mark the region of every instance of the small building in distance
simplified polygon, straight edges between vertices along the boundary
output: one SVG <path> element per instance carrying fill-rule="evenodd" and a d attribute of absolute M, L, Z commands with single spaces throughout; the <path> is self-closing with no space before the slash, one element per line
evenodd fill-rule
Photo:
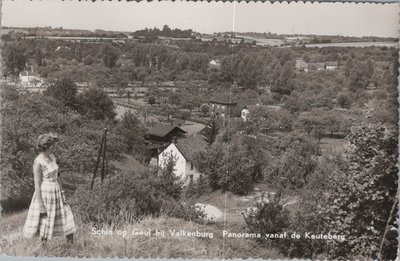
<path fill-rule="evenodd" d="M 295 66 L 296 70 L 306 72 L 308 72 L 309 68 L 309 64 L 304 61 L 305 60 L 299 59 L 295 61 L 297 62 L 296 63 Z"/>
<path fill-rule="evenodd" d="M 210 99 L 209 104 L 210 102 L 210 113 L 211 117 L 220 118 L 231 117 L 235 117 L 240 116 L 240 108 L 238 112 L 237 106 L 238 108 L 238 102 L 233 99 L 231 99 L 229 95 L 223 94 L 218 96 L 214 98 Z"/>
<path fill-rule="evenodd" d="M 259 108 L 261 108 L 260 105 L 256 104 L 257 105 L 246 105 L 242 108 L 241 112 L 241 116 L 244 121 L 248 121 L 249 120 L 252 113 Z"/>
<path fill-rule="evenodd" d="M 218 59 L 214 59 L 210 61 L 209 64 L 209 69 L 212 70 L 220 70 L 221 66 L 220 61 Z"/>
<path fill-rule="evenodd" d="M 23 71 L 19 73 L 19 78 L 20 84 L 21 86 L 27 89 L 27 91 L 31 91 L 35 92 L 37 91 L 42 92 L 47 86 L 46 82 L 38 76 L 35 72 L 31 71 Z"/>
<path fill-rule="evenodd" d="M 333 61 L 329 62 L 325 62 L 325 69 L 328 70 L 336 70 L 338 67 L 338 62 L 336 61 Z"/>
<path fill-rule="evenodd" d="M 199 152 L 206 151 L 207 144 L 201 135 L 193 136 L 183 139 L 179 140 L 175 140 L 163 149 L 158 156 L 158 167 L 163 168 L 171 158 L 174 162 L 174 174 L 179 177 L 184 183 L 184 185 L 187 185 L 194 181 L 195 181 L 202 177 L 201 173 L 200 173 L 195 165 L 195 159 Z"/>

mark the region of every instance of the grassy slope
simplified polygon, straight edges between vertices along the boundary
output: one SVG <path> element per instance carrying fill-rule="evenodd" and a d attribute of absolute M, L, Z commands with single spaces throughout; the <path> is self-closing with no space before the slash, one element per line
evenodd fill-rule
<path fill-rule="evenodd" d="M 91 226 L 79 224 L 75 245 L 68 245 L 65 239 L 61 238 L 56 238 L 48 242 L 47 248 L 41 247 L 39 239 L 25 239 L 21 237 L 22 226 L 26 216 L 26 211 L 12 216 L 2 218 L 0 227 L 1 235 L 1 250 L 3 254 L 12 256 L 16 255 L 21 256 L 62 256 L 85 257 L 137 257 L 196 258 L 206 259 L 217 258 L 284 258 L 278 251 L 272 248 L 261 247 L 255 242 L 251 240 L 241 239 L 232 239 L 222 238 L 222 230 L 217 228 L 218 224 L 212 225 L 201 225 L 191 222 L 168 218 L 161 217 L 156 219 L 150 218 L 144 220 L 140 223 L 128 225 L 123 229 L 130 232 L 134 228 L 143 230 L 152 229 L 166 230 L 166 238 L 151 236 L 138 236 L 125 239 L 121 236 L 114 233 L 113 235 L 91 235 Z M 214 232 L 214 238 L 171 237 L 168 233 L 169 229 L 183 229 L 187 231 L 198 231 Z"/>

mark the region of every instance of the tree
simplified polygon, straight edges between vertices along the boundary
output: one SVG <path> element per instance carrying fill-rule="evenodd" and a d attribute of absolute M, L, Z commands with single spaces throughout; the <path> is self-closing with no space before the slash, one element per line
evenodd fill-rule
<path fill-rule="evenodd" d="M 179 199 L 181 196 L 182 192 L 182 188 L 183 182 L 180 178 L 180 177 L 175 174 L 175 170 L 176 160 L 172 154 L 171 154 L 161 167 L 160 167 L 158 175 L 160 180 L 159 185 L 159 189 L 166 195 L 164 196 L 170 197 L 174 199 Z"/>
<path fill-rule="evenodd" d="M 60 102 L 62 106 L 71 108 L 75 109 L 77 106 L 77 88 L 74 82 L 68 77 L 63 77 L 60 79 L 56 80 L 56 82 L 52 84 L 48 87 L 44 93 L 45 95 L 50 96 Z"/>
<path fill-rule="evenodd" d="M 11 75 L 15 76 L 19 74 L 21 71 L 25 69 L 25 67 L 27 59 L 26 57 L 24 48 L 21 47 L 17 45 L 7 45 L 4 49 L 4 56 L 5 69 L 3 74 L 6 76 Z"/>
<path fill-rule="evenodd" d="M 386 260 L 395 260 L 397 251 L 397 229 L 395 214 L 397 210 L 396 204 L 398 173 L 397 157 L 398 159 L 397 134 L 389 132 L 383 127 L 372 124 L 366 124 L 352 128 L 349 138 L 350 146 L 346 156 L 349 163 L 346 180 L 337 183 L 329 198 L 330 203 L 324 209 L 328 229 L 333 233 L 346 236 L 346 241 L 336 241 L 332 253 L 332 258 L 348 258 L 358 255 L 374 259 L 379 258 Z M 383 241 L 383 249 L 380 251 L 380 246 Z"/>
<path fill-rule="evenodd" d="M 240 134 L 235 134 L 226 142 L 222 139 L 218 139 L 209 147 L 205 153 L 200 153 L 196 159 L 196 163 L 201 173 L 204 173 L 208 180 L 209 185 L 212 190 L 221 189 L 225 191 L 229 191 L 236 194 L 248 194 L 253 188 L 255 182 L 259 181 L 262 176 L 262 173 L 267 163 L 265 159 L 267 158 L 264 152 L 259 146 L 260 142 L 256 139 L 251 137 L 247 137 Z"/>
<path fill-rule="evenodd" d="M 209 145 L 213 144 L 218 134 L 219 129 L 215 120 L 213 119 L 208 122 L 208 123 L 205 127 L 204 132 L 204 136 L 206 141 Z"/>
<path fill-rule="evenodd" d="M 207 115 L 209 112 L 209 108 L 208 104 L 202 104 L 200 107 L 200 111 L 201 111 L 203 115 Z"/>
<path fill-rule="evenodd" d="M 283 190 L 298 190 L 304 188 L 308 182 L 308 178 L 314 171 L 317 162 L 316 157 L 320 155 L 320 149 L 318 143 L 313 139 L 308 137 L 300 136 L 294 139 L 280 158 L 279 161 L 272 172 L 267 178 L 274 186 Z"/>
<path fill-rule="evenodd" d="M 31 94 L 7 95 L 3 92 L 1 114 L 3 118 L 1 157 L 0 161 L 1 205 L 4 210 L 14 210 L 19 207 L 26 207 L 30 202 L 34 189 L 32 170 L 32 163 L 37 154 L 36 147 L 36 140 L 39 135 L 50 131 L 55 132 L 59 135 L 60 139 L 53 149 L 60 167 L 60 177 L 65 185 L 64 189 L 68 191 L 74 190 L 79 184 L 86 183 L 88 175 L 93 171 L 103 127 L 110 128 L 107 146 L 108 159 L 111 161 L 120 157 L 119 149 L 122 145 L 116 136 L 112 126 L 102 122 L 88 120 L 76 113 L 61 106 L 49 97 L 38 94 Z M 63 175 L 62 170 L 69 169 L 68 175 Z"/>
<path fill-rule="evenodd" d="M 146 160 L 149 156 L 148 152 L 143 148 L 145 148 L 144 135 L 144 127 L 139 119 L 132 113 L 129 111 L 124 113 L 121 119 L 118 124 L 117 128 L 118 134 L 122 137 L 124 146 L 127 153 L 134 153 L 136 157 L 142 160 Z"/>
<path fill-rule="evenodd" d="M 337 97 L 337 102 L 340 107 L 349 109 L 351 105 L 352 101 L 349 93 L 340 92 Z"/>
<path fill-rule="evenodd" d="M 36 63 L 39 67 L 43 65 L 42 61 L 43 57 L 43 55 L 41 49 L 42 48 L 37 48 L 35 52 L 35 57 Z"/>
<path fill-rule="evenodd" d="M 152 105 L 156 103 L 156 98 L 153 96 L 149 96 L 148 100 L 148 104 Z"/>
<path fill-rule="evenodd" d="M 80 47 L 79 45 L 75 47 L 75 52 L 74 56 L 76 61 L 79 63 L 83 62 L 82 61 L 82 54 L 81 45 Z"/>
<path fill-rule="evenodd" d="M 108 44 L 104 46 L 102 50 L 103 60 L 104 65 L 109 68 L 115 67 L 118 57 L 118 53 L 117 51 L 112 45 Z"/>
<path fill-rule="evenodd" d="M 78 95 L 78 110 L 81 114 L 93 119 L 100 120 L 109 119 L 113 119 L 116 115 L 114 110 L 115 106 L 113 102 L 106 92 L 101 89 L 97 88 L 90 88 Z"/>
<path fill-rule="evenodd" d="M 362 90 L 366 89 L 366 88 L 370 82 L 372 75 L 370 71 L 371 71 L 370 65 L 367 63 L 358 61 L 354 63 L 352 68 L 350 69 L 348 78 L 349 84 L 348 86 L 349 90 L 353 91 L 354 92 L 358 90 Z"/>

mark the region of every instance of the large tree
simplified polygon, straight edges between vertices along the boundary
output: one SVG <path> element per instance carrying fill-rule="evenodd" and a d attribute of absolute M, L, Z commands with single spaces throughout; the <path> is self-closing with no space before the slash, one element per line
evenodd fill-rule
<path fill-rule="evenodd" d="M 12 75 L 16 76 L 17 75 L 23 70 L 25 69 L 26 62 L 27 60 L 24 48 L 17 45 L 7 45 L 4 49 L 3 55 L 4 59 L 5 68 L 3 73 L 5 76 Z"/>
<path fill-rule="evenodd" d="M 91 88 L 78 95 L 78 110 L 81 114 L 93 119 L 101 120 L 108 119 L 114 119 L 116 115 L 115 110 L 115 106 L 111 98 L 107 94 L 106 92 L 99 88 Z"/>
<path fill-rule="evenodd" d="M 397 133 L 391 133 L 383 127 L 378 125 L 369 124 L 353 128 L 349 137 L 350 146 L 346 156 L 349 163 L 346 180 L 339 182 L 330 195 L 330 203 L 325 207 L 326 221 L 330 226 L 331 233 L 345 236 L 346 240 L 335 242 L 331 258 L 349 258 L 359 255 L 375 259 L 381 257 L 385 260 L 395 260 L 397 250 L 397 234 L 396 215 L 397 211 L 398 153 Z"/>
<path fill-rule="evenodd" d="M 77 97 L 77 88 L 75 84 L 70 77 L 63 77 L 59 79 L 58 79 L 52 84 L 48 87 L 44 93 L 45 95 L 50 96 L 55 99 L 59 101 L 61 105 L 65 107 L 76 108 L 77 104 L 76 95 Z"/>

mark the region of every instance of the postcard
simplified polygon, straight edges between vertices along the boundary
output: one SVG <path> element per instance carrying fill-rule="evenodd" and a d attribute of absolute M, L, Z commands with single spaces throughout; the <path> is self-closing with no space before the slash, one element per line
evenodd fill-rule
<path fill-rule="evenodd" d="M 396 260 L 398 244 L 398 126 L 399 6 L 395 3 L 309 3 L 154 1 L 19 1 L 3 0 L 2 4 L 1 53 L 2 58 L 1 75 L 0 238 L 0 255 L 15 257 L 45 257 L 231 259 Z"/>

